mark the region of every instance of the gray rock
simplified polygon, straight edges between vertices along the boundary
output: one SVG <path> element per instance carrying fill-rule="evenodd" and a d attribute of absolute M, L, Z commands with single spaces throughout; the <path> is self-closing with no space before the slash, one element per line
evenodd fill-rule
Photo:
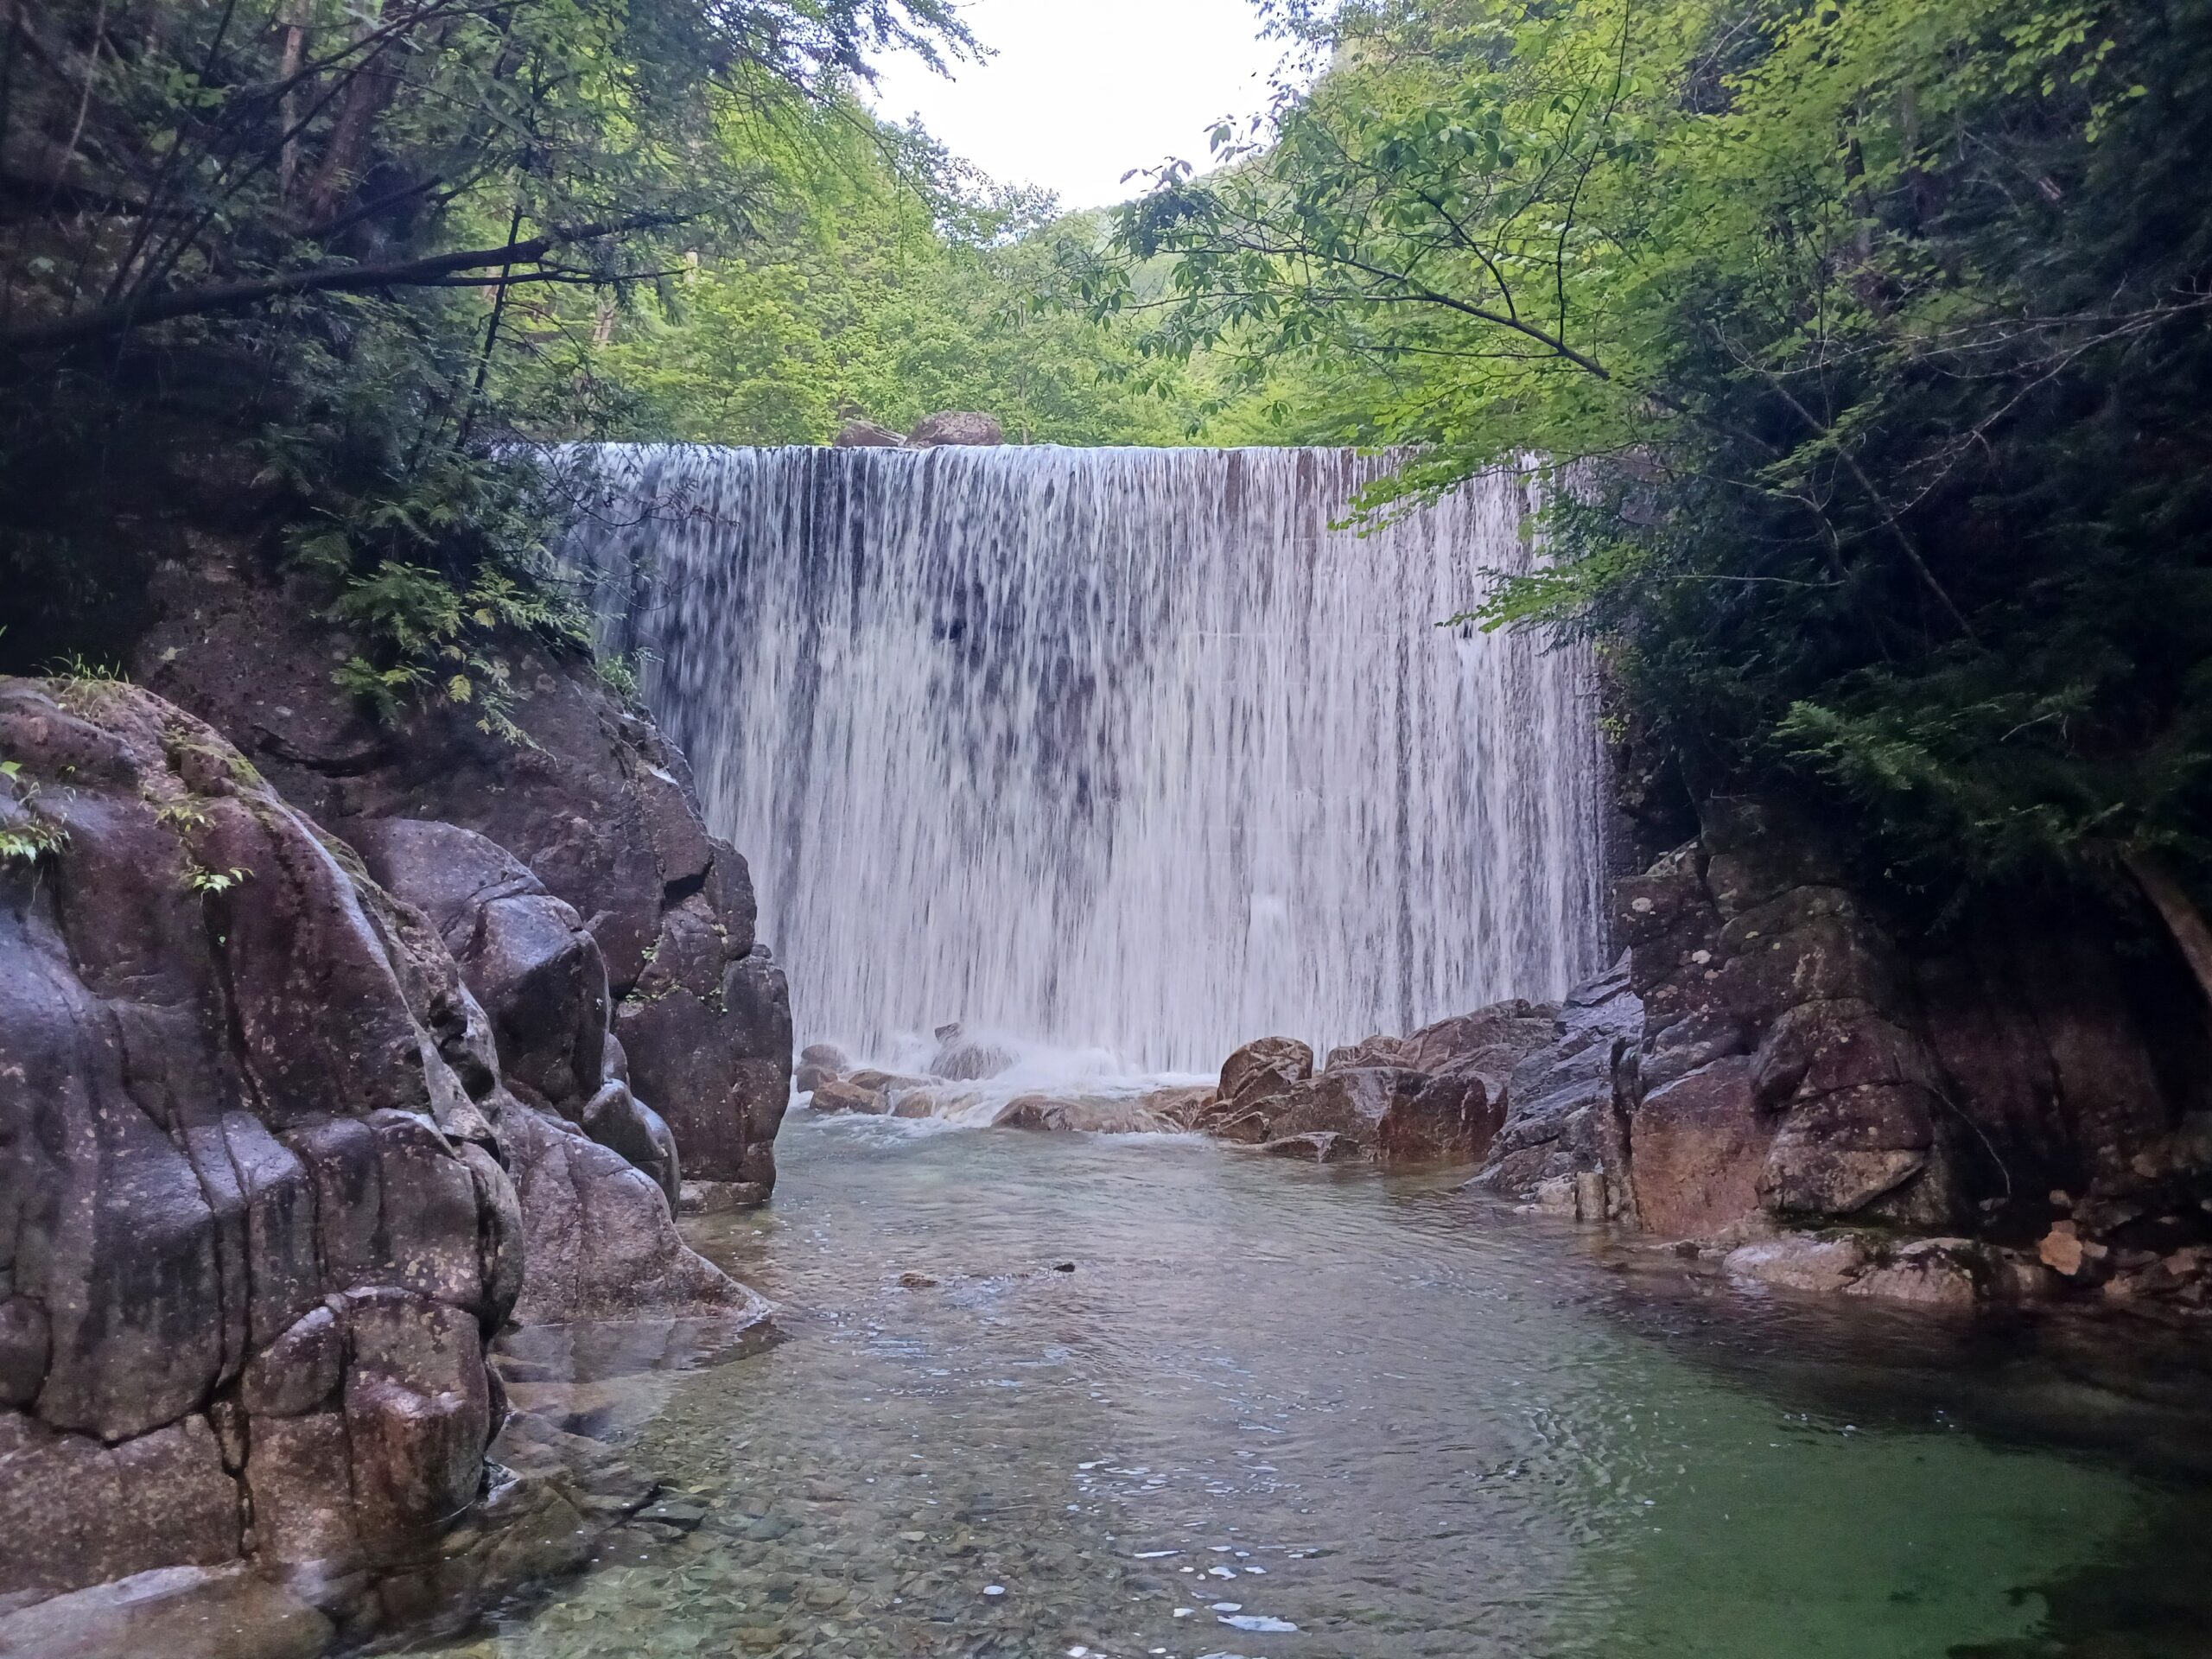
<path fill-rule="evenodd" d="M 324 1614 L 280 1584 L 237 1566 L 213 1569 L 185 1567 L 158 1569 L 52 1599 L 0 1618 L 0 1656 L 7 1659 L 113 1659 L 121 1655 L 160 1656 L 160 1659 L 312 1659 L 335 1643 L 338 1630 Z"/>
<path fill-rule="evenodd" d="M 1476 1185 L 1501 1195 L 1529 1200 L 1545 1179 L 1571 1179 L 1580 1171 L 1612 1166 L 1611 1149 L 1618 1136 L 1617 1072 L 1644 1029 L 1644 1006 L 1630 988 L 1625 962 L 1610 973 L 1574 991 L 1559 1010 L 1551 1042 L 1532 1051 L 1516 1065 L 1510 1084 L 1510 1107 L 1494 1139 Z"/>
<path fill-rule="evenodd" d="M 993 447 L 1007 442 L 1001 423 L 990 415 L 971 412 L 946 411 L 928 416 L 920 422 L 908 436 L 907 443 L 918 448 L 947 446 Z"/>
<path fill-rule="evenodd" d="M 555 1116 L 517 1103 L 510 1111 L 504 1135 L 512 1150 L 525 1231 L 529 1272 L 516 1316 L 526 1323 L 717 1312 L 765 1318 L 766 1304 L 690 1249 L 678 1235 L 666 1196 L 649 1175 Z"/>
<path fill-rule="evenodd" d="M 403 1356 L 378 1372 L 393 1389 L 480 1401 L 488 1398 L 475 1332 L 505 1319 L 514 1289 L 513 1189 L 496 1156 L 497 1075 L 484 1017 L 429 921 L 366 880 L 350 853 L 286 805 L 215 733 L 149 694 L 123 684 L 63 687 L 0 681 L 0 743 L 67 836 L 56 855 L 0 871 L 0 1192 L 14 1296 L 45 1316 L 11 1319 L 8 1388 L 33 1410 L 0 1414 L 10 1504 L 0 1513 L 0 1592 L 62 1592 L 164 1566 L 218 1566 L 246 1550 L 237 1465 L 263 1427 L 359 1391 L 369 1360 L 358 1335 L 335 1344 L 318 1313 L 366 1298 L 399 1298 L 410 1319 L 466 1333 L 465 1351 L 418 1377 Z M 346 1522 L 364 1558 L 468 1501 L 480 1477 L 488 1410 L 443 1442 L 353 1433 L 315 1497 Z M 376 1526 L 358 1524 L 378 1482 L 393 1495 Z M 191 880 L 193 871 L 239 873 L 220 889 Z M 409 1493 L 436 1493 L 438 1512 L 409 1510 Z"/>
<path fill-rule="evenodd" d="M 137 677 L 238 740 L 289 798 L 341 837 L 368 822 L 429 818 L 477 832 L 513 856 L 582 921 L 600 950 L 636 1095 L 668 1122 L 692 1172 L 709 1179 L 773 1184 L 772 1140 L 788 1098 L 791 1054 L 779 970 L 765 957 L 732 988 L 725 972 L 754 950 L 755 904 L 744 858 L 705 830 L 686 765 L 646 719 L 618 702 L 584 662 L 551 656 L 526 638 L 508 641 L 514 682 L 528 694 L 513 712 L 533 747 L 523 749 L 479 729 L 474 711 L 444 707 L 416 710 L 397 729 L 381 728 L 328 679 L 331 652 L 350 645 L 323 617 L 327 606 L 308 583 L 213 579 L 205 569 L 162 570 L 148 597 L 156 620 L 131 660 Z M 541 1055 L 549 1069 L 524 1087 L 562 1106 L 563 1064 L 581 1109 L 608 1072 L 588 1048 Z"/>
<path fill-rule="evenodd" d="M 652 1109 L 634 1097 L 625 1083 L 609 1077 L 580 1116 L 580 1125 L 591 1139 L 617 1154 L 657 1182 L 672 1208 L 678 1203 L 683 1184 L 677 1146 L 668 1125 Z"/>
<path fill-rule="evenodd" d="M 906 439 L 893 429 L 869 420 L 856 417 L 846 420 L 841 427 L 834 442 L 836 448 L 906 448 Z"/>

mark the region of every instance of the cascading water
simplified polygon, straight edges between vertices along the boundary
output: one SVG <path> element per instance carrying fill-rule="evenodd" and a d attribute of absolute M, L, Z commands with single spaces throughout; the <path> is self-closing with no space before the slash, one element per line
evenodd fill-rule
<path fill-rule="evenodd" d="M 648 446 L 592 451 L 602 504 L 575 531 L 570 556 L 593 575 L 604 647 L 641 659 L 648 703 L 691 759 L 710 823 L 752 855 L 766 937 L 786 961 L 800 1033 L 875 1052 L 950 1019 L 1157 1070 L 1211 1071 L 1240 1042 L 1281 1032 L 1322 1044 L 1399 1031 L 1510 995 L 1554 996 L 1597 963 L 1600 768 L 1585 658 L 1519 638 L 1436 626 L 1480 592 L 1484 571 L 1527 561 L 1528 486 L 1493 479 L 1365 537 L 1331 527 L 1384 463 L 1338 450 L 736 449 Z"/>

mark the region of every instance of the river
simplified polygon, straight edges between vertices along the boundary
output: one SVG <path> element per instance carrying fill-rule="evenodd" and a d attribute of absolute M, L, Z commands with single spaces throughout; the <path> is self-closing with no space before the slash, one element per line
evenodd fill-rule
<path fill-rule="evenodd" d="M 719 1655 L 1322 1659 L 2021 1659 L 2212 1654 L 2212 1441 L 2202 1354 L 2141 1349 L 2063 1320 L 2048 1332 L 1895 1310 L 1761 1300 L 1594 1230 L 1503 1212 L 1440 1179 L 1288 1166 L 1194 1140 L 1030 1135 L 797 1113 L 784 1134 L 785 1178 L 771 1210 L 693 1223 L 698 1247 L 779 1303 L 782 1341 L 692 1368 L 595 1377 L 574 1394 L 575 1424 L 609 1439 L 704 1518 L 691 1532 L 621 1530 L 600 1564 L 446 1649 L 479 1659 Z"/>

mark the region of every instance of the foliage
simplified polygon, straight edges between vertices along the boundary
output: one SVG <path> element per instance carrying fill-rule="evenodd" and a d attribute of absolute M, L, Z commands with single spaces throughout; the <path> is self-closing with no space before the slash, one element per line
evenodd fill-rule
<path fill-rule="evenodd" d="M 932 410 L 968 408 L 996 414 L 1016 441 L 1077 443 L 1175 442 L 1192 420 L 1185 375 L 1143 362 L 1122 330 L 1095 326 L 1058 299 L 1070 273 L 1094 257 L 1105 233 L 1096 215 L 1056 217 L 1050 197 L 992 186 L 918 130 L 886 126 L 844 99 L 766 131 L 749 123 L 724 135 L 725 151 L 757 168 L 766 211 L 756 240 L 702 259 L 665 285 L 656 304 L 591 307 L 562 293 L 531 301 L 513 334 L 525 349 L 510 358 L 507 386 L 516 405 L 557 408 L 537 390 L 550 382 L 593 386 L 611 433 L 643 438 L 742 443 L 805 443 L 828 441 L 848 417 L 861 414 L 903 431 Z M 530 429 L 556 437 L 572 429 L 539 424 Z"/>
<path fill-rule="evenodd" d="M 35 808 L 37 785 L 24 779 L 20 761 L 0 761 L 0 869 L 12 863 L 35 865 L 42 858 L 57 854 L 67 846 L 67 830 L 40 815 Z"/>
<path fill-rule="evenodd" d="M 1812 796 L 1859 827 L 1879 866 L 1936 903 L 1978 883 L 2104 877 L 2153 854 L 2212 866 L 2212 583 L 2206 404 L 2212 276 L 2212 11 L 2178 0 L 1426 0 L 1350 6 L 1321 26 L 1335 55 L 1330 73 L 1252 132 L 1217 132 L 1216 174 L 1172 168 L 1116 223 L 1116 252 L 1083 279 L 1097 315 L 1148 320 L 1145 346 L 1171 359 L 1211 354 L 1246 399 L 1272 397 L 1313 432 L 1419 448 L 1363 508 L 1379 513 L 1537 453 L 1553 467 L 1552 562 L 1471 599 L 1486 622 L 1598 639 L 1636 712 L 1675 750 L 1694 793 L 1774 788 Z M 1174 260 L 1170 291 L 1147 300 L 1130 273 Z"/>
<path fill-rule="evenodd" d="M 36 645 L 128 635 L 153 556 L 146 530 L 184 517 L 299 552 L 372 645 L 343 678 L 384 706 L 422 697 L 466 704 L 502 731 L 512 694 L 490 639 L 518 626 L 555 641 L 574 632 L 552 601 L 520 596 L 542 585 L 546 508 L 509 433 L 520 423 L 588 431 L 597 415 L 585 390 L 541 381 L 526 410 L 505 404 L 499 374 L 522 296 L 561 291 L 619 306 L 757 234 L 767 203 L 763 169 L 725 140 L 741 127 L 771 128 L 846 97 L 875 52 L 911 48 L 934 60 L 973 50 L 946 0 L 0 0 L 0 565 L 26 626 L 0 645 L 16 667 Z"/>
<path fill-rule="evenodd" d="M 184 882 L 188 892 L 204 899 L 219 897 L 238 887 L 251 876 L 252 871 L 238 866 L 219 871 L 188 863 Z"/>

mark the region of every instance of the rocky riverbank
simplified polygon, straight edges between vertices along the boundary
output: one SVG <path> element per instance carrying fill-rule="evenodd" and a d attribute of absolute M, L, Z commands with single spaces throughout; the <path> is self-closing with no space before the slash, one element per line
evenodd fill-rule
<path fill-rule="evenodd" d="M 1279 1037 L 1249 1044 L 1225 1065 L 1217 1097 L 1192 1116 L 1197 1128 L 1284 1156 L 1479 1166 L 1474 1186 L 1544 1212 L 1618 1224 L 1722 1261 L 1732 1277 L 1778 1287 L 1953 1305 L 2075 1297 L 2201 1313 L 2212 1300 L 2212 1033 L 2180 963 L 2129 958 L 2062 917 L 1993 916 L 1934 941 L 1910 938 L 1858 891 L 1808 829 L 1741 804 L 1713 803 L 1699 838 L 1617 887 L 1615 926 L 1627 948 L 1616 967 L 1553 1007 L 1516 1002 L 1333 1052 L 1318 1071 L 1306 1046 Z"/>
<path fill-rule="evenodd" d="M 0 679 L 0 1654 L 300 1655 L 467 1608 L 525 1580 L 578 1564 L 653 1488 L 560 1420 L 512 1409 L 495 1344 L 504 1333 L 609 1318 L 701 1320 L 724 1344 L 766 1317 L 766 1304 L 684 1245 L 671 1206 L 687 1177 L 731 1205 L 766 1197 L 790 1074 L 789 1015 L 780 969 L 757 940 L 745 861 L 704 830 L 681 760 L 582 664 L 514 641 L 523 744 L 488 736 L 452 709 L 388 728 L 368 718 L 328 680 L 349 644 L 300 585 L 258 578 L 219 551 L 161 571 L 126 681 Z"/>

